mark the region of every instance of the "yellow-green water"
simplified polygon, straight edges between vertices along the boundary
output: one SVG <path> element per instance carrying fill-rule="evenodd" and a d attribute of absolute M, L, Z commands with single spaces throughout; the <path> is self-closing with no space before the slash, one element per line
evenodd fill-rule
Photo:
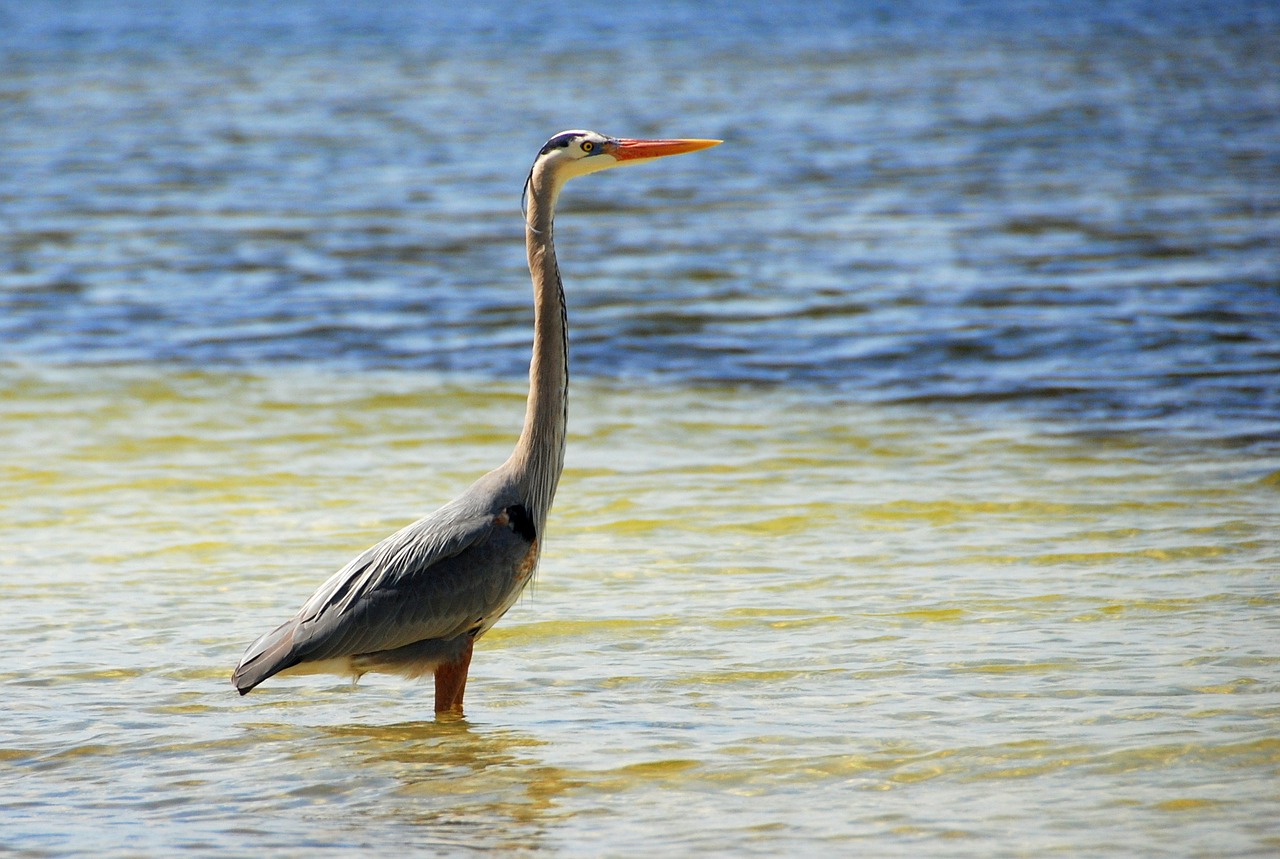
<path fill-rule="evenodd" d="M 1049 425 L 980 422 L 945 410 L 871 406 L 770 388 L 701 388 L 574 384 L 568 458 L 537 583 L 477 649 L 464 722 L 435 723 L 429 687 L 371 676 L 356 687 L 329 677 L 275 680 L 242 700 L 228 683 L 230 669 L 251 638 L 291 613 L 322 579 L 364 547 L 449 498 L 508 453 L 522 413 L 522 385 L 394 373 L 236 372 L 0 367 L 0 588 L 5 714 L 0 730 L 0 843 L 27 855 L 90 851 L 245 855 L 483 848 L 589 856 L 711 852 L 738 855 L 1234 855 L 1280 851 L 1280 673 L 1277 669 L 1280 460 L 1244 449 L 1139 434 L 1078 436 Z"/>
<path fill-rule="evenodd" d="M 451 855 L 494 848 L 562 856 L 1209 856 L 1280 853 L 1280 620 L 1276 617 L 1280 511 L 1280 15 L 1275 0 L 1084 0 L 1059 4 L 995 0 L 786 4 L 766 0 L 424 2 L 0 2 L 0 691 L 0 855 Z M 387 678 L 275 680 L 241 700 L 227 680 L 248 641 L 282 619 L 352 554 L 449 498 L 507 454 L 522 413 L 531 310 L 518 197 L 534 154 L 550 134 L 576 126 L 624 136 L 724 137 L 717 150 L 574 181 L 562 199 L 556 232 L 569 307 L 573 384 L 568 461 L 538 583 L 483 642 L 472 669 L 466 722 L 435 723 L 430 689 Z"/>

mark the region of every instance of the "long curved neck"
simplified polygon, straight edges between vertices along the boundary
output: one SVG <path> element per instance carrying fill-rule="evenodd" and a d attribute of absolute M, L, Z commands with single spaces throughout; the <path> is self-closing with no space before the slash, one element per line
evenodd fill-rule
<path fill-rule="evenodd" d="M 540 534 L 553 499 L 563 466 L 567 420 L 568 358 L 567 321 L 562 284 L 553 245 L 553 217 L 558 188 L 545 176 L 534 176 L 530 184 L 526 218 L 526 241 L 529 267 L 533 285 L 535 314 L 533 350 L 530 368 L 530 389 L 522 433 L 509 461 L 516 478 L 534 508 L 533 512 Z"/>

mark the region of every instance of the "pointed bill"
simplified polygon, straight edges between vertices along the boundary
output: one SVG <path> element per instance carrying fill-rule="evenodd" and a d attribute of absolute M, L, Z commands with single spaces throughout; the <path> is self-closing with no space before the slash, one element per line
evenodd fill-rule
<path fill-rule="evenodd" d="M 618 161 L 625 161 L 656 158 L 697 151 L 718 145 L 724 141 L 715 139 L 629 139 L 623 138 L 612 141 L 614 145 L 608 152 Z"/>

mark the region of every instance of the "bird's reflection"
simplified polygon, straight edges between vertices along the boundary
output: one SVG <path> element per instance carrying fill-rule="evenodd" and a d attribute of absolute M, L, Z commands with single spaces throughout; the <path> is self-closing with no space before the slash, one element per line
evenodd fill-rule
<path fill-rule="evenodd" d="M 354 769 L 368 776 L 378 773 L 393 779 L 374 804 L 376 812 L 398 828 L 419 827 L 422 841 L 429 845 L 528 851 L 542 850 L 545 833 L 564 812 L 558 810 L 558 798 L 584 783 L 563 769 L 542 763 L 535 750 L 544 743 L 518 731 L 456 719 L 406 722 L 386 725 L 345 725 L 316 728 L 344 748 L 344 758 Z"/>

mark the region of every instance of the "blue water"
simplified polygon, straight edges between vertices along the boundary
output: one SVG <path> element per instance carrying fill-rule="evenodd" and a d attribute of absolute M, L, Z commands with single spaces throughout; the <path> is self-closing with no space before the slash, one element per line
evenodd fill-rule
<path fill-rule="evenodd" d="M 588 3 L 0 2 L 0 604 L 0 691 L 0 850 L 26 855 L 364 855 L 388 852 L 598 855 L 1167 856 L 1276 853 L 1280 744 L 1276 574 L 1280 559 L 1280 6 L 1273 2 Z M 568 461 L 538 581 L 476 653 L 464 722 L 433 722 L 429 688 L 384 678 L 283 680 L 240 699 L 226 681 L 239 653 L 358 551 L 448 498 L 509 452 L 523 409 L 531 311 L 518 197 L 532 157 L 549 134 L 575 126 L 626 136 L 724 137 L 717 149 L 577 180 L 563 196 L 556 234 L 569 304 L 572 374 Z"/>
<path fill-rule="evenodd" d="M 60 364 L 160 362 L 201 367 L 258 367 L 299 362 L 348 369 L 404 368 L 519 379 L 527 362 L 528 289 L 521 247 L 519 187 L 538 144 L 561 127 L 594 127 L 618 135 L 718 136 L 728 142 L 714 153 L 570 188 L 558 230 L 571 310 L 574 373 L 580 377 L 800 385 L 823 397 L 902 402 L 1059 421 L 1084 432 L 1152 431 L 1270 446 L 1280 411 L 1280 8 L 1271 3 L 632 4 L 308 4 L 6 3 L 0 16 L 0 306 L 0 360 Z"/>

